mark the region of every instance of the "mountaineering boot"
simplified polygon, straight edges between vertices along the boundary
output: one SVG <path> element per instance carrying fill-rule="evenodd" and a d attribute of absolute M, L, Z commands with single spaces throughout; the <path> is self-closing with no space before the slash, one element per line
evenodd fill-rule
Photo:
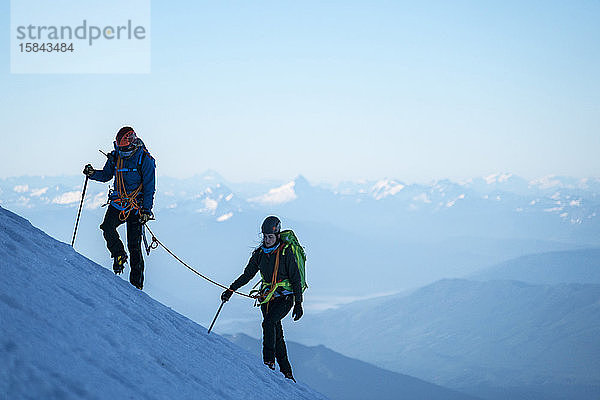
<path fill-rule="evenodd" d="M 290 379 L 295 383 L 296 383 L 296 381 L 294 377 L 293 376 L 292 372 L 285 372 L 283 373 L 285 377 L 285 378 Z"/>
<path fill-rule="evenodd" d="M 275 362 L 273 361 L 264 361 L 264 364 L 272 370 L 275 370 Z"/>
<path fill-rule="evenodd" d="M 130 278 L 130 283 L 136 288 L 140 290 L 143 290 L 143 284 L 139 283 L 135 283 L 131 281 L 131 280 Z"/>
<path fill-rule="evenodd" d="M 127 261 L 127 255 L 119 255 L 114 258 L 113 265 L 113 269 L 114 273 L 118 275 L 122 273 L 124 269 L 124 265 Z"/>

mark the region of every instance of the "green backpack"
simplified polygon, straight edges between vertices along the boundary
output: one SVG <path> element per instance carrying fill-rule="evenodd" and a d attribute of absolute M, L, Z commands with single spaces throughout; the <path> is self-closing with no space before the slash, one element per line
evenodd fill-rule
<path fill-rule="evenodd" d="M 289 250 L 294 254 L 298 267 L 301 279 L 301 287 L 303 292 L 307 289 L 305 265 L 306 259 L 306 255 L 304 249 L 300 244 L 296 236 L 292 230 L 285 230 L 280 232 L 281 239 L 284 244 L 282 251 L 282 255 L 285 255 L 285 252 Z M 260 289 L 251 291 L 251 295 L 254 294 L 257 296 L 258 304 L 264 304 L 270 301 L 278 288 L 280 287 L 289 291 L 293 291 L 290 281 L 287 279 L 276 283 L 274 288 L 270 288 L 271 281 L 266 279 L 261 274 Z"/>

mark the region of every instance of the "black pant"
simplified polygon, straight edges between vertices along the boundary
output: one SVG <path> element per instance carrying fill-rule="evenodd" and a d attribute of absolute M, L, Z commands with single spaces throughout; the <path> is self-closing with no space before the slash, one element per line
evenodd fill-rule
<path fill-rule="evenodd" d="M 263 316 L 263 321 L 262 325 L 263 331 L 263 357 L 264 361 L 275 361 L 275 357 L 282 373 L 291 373 L 292 369 L 288 359 L 281 321 L 289 312 L 293 305 L 293 295 L 281 296 L 275 298 L 268 303 L 261 305 L 261 309 Z"/>
<path fill-rule="evenodd" d="M 130 283 L 142 290 L 144 277 L 143 273 L 144 269 L 144 261 L 142 255 L 141 244 L 142 226 L 139 220 L 139 215 L 133 211 L 129 215 L 126 221 L 121 221 L 119 217 L 120 211 L 113 206 L 109 205 L 103 222 L 100 226 L 107 244 L 108 249 L 112 257 L 114 258 L 120 255 L 126 255 L 123 244 L 118 235 L 117 227 L 126 222 L 127 232 L 127 244 L 130 256 L 129 260 L 130 264 Z"/>

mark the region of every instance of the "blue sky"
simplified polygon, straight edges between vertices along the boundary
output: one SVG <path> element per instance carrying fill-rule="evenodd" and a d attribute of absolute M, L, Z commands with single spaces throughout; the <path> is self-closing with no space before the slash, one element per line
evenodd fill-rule
<path fill-rule="evenodd" d="M 464 2 L 337 1 L 317 2 L 180 2 L 152 1 L 152 73 L 147 75 L 79 74 L 10 75 L 10 10 L 8 0 L 0 5 L 3 39 L 0 44 L 0 126 L 4 151 L 0 167 L 0 176 L 78 174 L 87 161 L 99 167 L 103 161 L 98 149 L 109 150 L 115 133 L 122 124 L 132 124 L 157 159 L 160 174 L 187 177 L 210 168 L 235 181 L 290 178 L 301 173 L 313 182 L 391 177 L 410 182 L 442 178 L 459 179 L 503 171 L 531 178 L 549 174 L 600 176 L 600 3 L 596 1 L 558 2 Z M 126 58 L 107 62 L 127 62 Z"/>

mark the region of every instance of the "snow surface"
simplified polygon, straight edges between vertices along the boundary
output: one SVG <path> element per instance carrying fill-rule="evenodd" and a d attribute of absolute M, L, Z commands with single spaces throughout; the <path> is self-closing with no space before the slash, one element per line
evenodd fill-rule
<path fill-rule="evenodd" d="M 122 399 L 240 399 L 253 398 L 320 399 L 324 397 L 301 383 L 295 384 L 276 372 L 268 370 L 257 355 L 250 354 L 214 333 L 208 336 L 205 328 L 178 314 L 76 252 L 67 244 L 54 240 L 22 218 L 0 207 L 0 363 L 0 397 L 9 399 L 24 398 L 45 399 L 49 398 Z"/>

